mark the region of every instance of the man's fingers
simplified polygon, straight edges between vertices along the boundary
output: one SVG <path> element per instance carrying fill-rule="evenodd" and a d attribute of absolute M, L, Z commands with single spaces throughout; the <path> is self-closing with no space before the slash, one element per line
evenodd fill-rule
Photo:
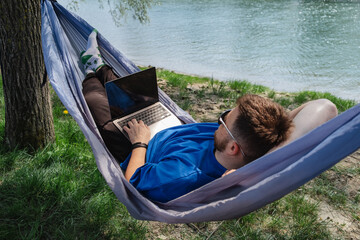
<path fill-rule="evenodd" d="M 138 123 L 136 119 L 133 119 L 131 120 L 126 124 L 130 127 L 128 128 L 130 128 L 134 126 L 134 125 Z"/>
<path fill-rule="evenodd" d="M 146 126 L 148 126 L 141 120 L 139 120 L 139 124 Z"/>
<path fill-rule="evenodd" d="M 147 128 L 149 127 L 141 120 L 137 121 L 136 119 L 132 119 L 132 120 L 127 123 L 129 124 L 127 124 L 129 128 L 132 128 L 133 126 L 140 125 L 145 126 Z"/>

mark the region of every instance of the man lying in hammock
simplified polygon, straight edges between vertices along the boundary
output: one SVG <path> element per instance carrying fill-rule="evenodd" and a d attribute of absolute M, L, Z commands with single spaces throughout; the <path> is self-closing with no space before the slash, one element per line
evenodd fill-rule
<path fill-rule="evenodd" d="M 183 125 L 167 129 L 158 133 L 150 142 L 150 129 L 141 121 L 131 120 L 124 129 L 129 135 L 130 143 L 125 137 L 112 123 L 108 101 L 104 86 L 106 82 L 116 79 L 117 77 L 110 68 L 104 64 L 97 46 L 97 34 L 94 30 L 89 37 L 87 49 L 81 56 L 81 60 L 85 67 L 86 77 L 83 83 L 83 93 L 96 123 L 105 143 L 110 151 L 118 160 L 122 162 L 121 166 L 125 173 L 125 178 L 143 194 L 151 200 L 162 202 L 166 202 L 185 194 L 228 173 L 301 136 L 337 115 L 337 108 L 329 101 L 323 99 L 309 102 L 288 113 L 279 105 L 265 98 L 254 95 L 246 95 L 238 99 L 236 107 L 221 114 L 217 123 L 200 123 Z"/>

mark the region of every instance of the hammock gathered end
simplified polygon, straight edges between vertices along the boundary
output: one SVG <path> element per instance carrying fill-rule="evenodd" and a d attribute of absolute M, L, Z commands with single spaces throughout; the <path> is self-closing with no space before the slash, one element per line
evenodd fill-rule
<path fill-rule="evenodd" d="M 85 21 L 67 10 L 58 3 L 50 0 L 44 0 L 41 5 L 42 9 L 42 41 L 44 58 L 49 79 L 55 91 L 64 105 L 80 127 L 91 146 L 99 170 L 110 187 L 117 197 L 127 208 L 130 214 L 137 219 L 159 221 L 170 223 L 180 223 L 199 222 L 230 219 L 243 216 L 272 202 L 289 193 L 331 167 L 348 155 L 360 148 L 360 104 L 345 112 L 309 133 L 303 137 L 278 150 L 268 154 L 226 176 L 212 182 L 183 196 L 166 203 L 154 203 L 144 197 L 129 183 L 125 179 L 118 163 L 107 149 L 100 135 L 82 94 L 82 81 L 85 77 L 79 58 L 80 52 L 86 48 L 87 39 L 93 28 Z M 110 65 L 118 76 L 124 76 L 139 71 L 138 67 L 110 44 L 103 36 L 99 33 L 98 42 L 101 54 L 106 63 Z M 159 92 L 160 101 L 165 105 L 180 119 L 186 123 L 191 123 L 195 122 L 191 116 L 176 105 L 163 91 Z"/>

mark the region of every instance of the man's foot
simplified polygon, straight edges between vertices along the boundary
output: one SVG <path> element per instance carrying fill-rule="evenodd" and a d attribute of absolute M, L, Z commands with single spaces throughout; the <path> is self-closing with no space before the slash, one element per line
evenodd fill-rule
<path fill-rule="evenodd" d="M 85 74 L 94 73 L 103 66 L 105 65 L 105 64 L 100 54 L 97 41 L 97 31 L 95 28 L 89 36 L 87 46 L 87 50 L 82 52 L 80 55 L 80 59 L 81 61 L 84 65 Z"/>

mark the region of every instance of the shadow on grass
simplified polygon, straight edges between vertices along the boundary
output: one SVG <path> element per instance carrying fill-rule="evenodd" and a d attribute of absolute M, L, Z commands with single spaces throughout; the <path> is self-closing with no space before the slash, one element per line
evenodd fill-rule
<path fill-rule="evenodd" d="M 4 143 L 4 131 L 5 125 L 3 105 L 0 110 L 0 204 L 0 239 L 143 239 L 147 231 L 142 222 L 137 221 L 130 216 L 125 208 L 117 199 L 108 186 L 98 170 L 90 147 L 80 129 L 70 115 L 64 113 L 64 108 L 59 100 L 54 100 L 54 121 L 56 136 L 56 141 L 41 150 L 36 151 L 18 150 L 9 150 Z"/>

